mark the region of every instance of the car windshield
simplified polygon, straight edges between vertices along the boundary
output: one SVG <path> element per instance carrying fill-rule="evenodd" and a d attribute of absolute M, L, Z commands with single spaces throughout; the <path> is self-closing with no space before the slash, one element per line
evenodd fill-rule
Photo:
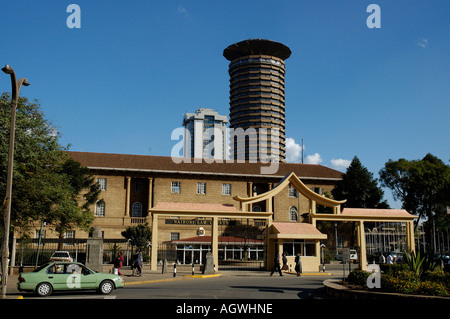
<path fill-rule="evenodd" d="M 51 256 L 54 257 L 68 257 L 69 255 L 68 253 L 64 252 L 56 252 Z"/>

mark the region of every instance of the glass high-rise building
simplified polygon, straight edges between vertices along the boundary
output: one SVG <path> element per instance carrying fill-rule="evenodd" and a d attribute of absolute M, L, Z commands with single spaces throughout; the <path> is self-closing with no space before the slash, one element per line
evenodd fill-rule
<path fill-rule="evenodd" d="M 223 52 L 224 57 L 229 60 L 230 90 L 230 159 L 243 159 L 249 161 L 277 160 L 285 163 L 285 65 L 285 61 L 291 54 L 290 48 L 280 43 L 262 39 L 251 39 L 230 45 Z"/>
<path fill-rule="evenodd" d="M 226 145 L 226 126 L 228 122 L 228 117 L 221 115 L 211 109 L 201 108 L 194 113 L 186 113 L 183 118 L 183 125 L 185 128 L 185 133 L 183 151 L 183 157 L 219 159 L 222 160 L 226 159 L 227 154 Z"/>

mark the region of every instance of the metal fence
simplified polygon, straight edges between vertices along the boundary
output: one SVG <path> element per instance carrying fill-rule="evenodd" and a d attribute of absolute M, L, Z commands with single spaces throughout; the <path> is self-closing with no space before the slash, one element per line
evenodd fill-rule
<path fill-rule="evenodd" d="M 18 266 L 36 266 L 48 262 L 55 251 L 68 251 L 72 259 L 82 263 L 86 263 L 86 258 L 88 246 L 87 239 L 41 239 L 40 241 L 37 239 L 18 239 L 16 244 L 15 265 Z M 130 256 L 132 249 L 126 239 L 105 239 L 103 249 L 103 260 L 104 264 L 112 263 L 120 250 L 122 250 L 125 256 Z"/>

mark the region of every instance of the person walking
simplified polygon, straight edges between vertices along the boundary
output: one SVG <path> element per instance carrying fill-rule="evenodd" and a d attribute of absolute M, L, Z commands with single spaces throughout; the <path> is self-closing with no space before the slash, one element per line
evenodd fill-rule
<path fill-rule="evenodd" d="M 386 259 L 383 253 L 381 253 L 380 256 L 379 260 L 379 264 L 384 264 L 386 263 Z"/>
<path fill-rule="evenodd" d="M 287 258 L 287 254 L 285 251 L 282 256 L 284 257 L 282 257 L 283 265 L 282 270 L 286 271 L 290 269 L 289 268 L 287 262 L 288 262 Z"/>
<path fill-rule="evenodd" d="M 387 264 L 393 264 L 393 258 L 391 254 L 389 254 L 387 258 Z"/>
<path fill-rule="evenodd" d="M 278 252 L 275 253 L 274 263 L 274 267 L 271 272 L 270 276 L 272 276 L 275 271 L 279 272 L 280 276 L 283 276 L 280 265 L 280 260 Z"/>
<path fill-rule="evenodd" d="M 298 252 L 296 253 L 295 262 L 295 270 L 297 274 L 297 276 L 301 276 L 302 271 L 302 267 L 300 253 Z"/>
<path fill-rule="evenodd" d="M 143 261 L 142 254 L 140 251 L 140 249 L 138 249 L 136 255 L 136 257 L 134 261 L 132 275 L 133 277 L 135 273 L 135 269 L 137 270 L 138 276 L 142 276 L 142 265 Z"/>
<path fill-rule="evenodd" d="M 119 251 L 118 257 L 116 259 L 114 267 L 118 269 L 118 274 L 119 276 L 123 276 L 121 272 L 121 267 L 122 269 L 124 259 L 122 251 Z"/>

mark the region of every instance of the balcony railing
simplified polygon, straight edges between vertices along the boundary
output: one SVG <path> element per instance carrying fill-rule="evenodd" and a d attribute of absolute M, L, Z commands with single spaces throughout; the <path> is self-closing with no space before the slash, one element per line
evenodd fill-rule
<path fill-rule="evenodd" d="M 145 224 L 147 222 L 147 218 L 145 217 L 131 217 L 131 224 Z"/>

